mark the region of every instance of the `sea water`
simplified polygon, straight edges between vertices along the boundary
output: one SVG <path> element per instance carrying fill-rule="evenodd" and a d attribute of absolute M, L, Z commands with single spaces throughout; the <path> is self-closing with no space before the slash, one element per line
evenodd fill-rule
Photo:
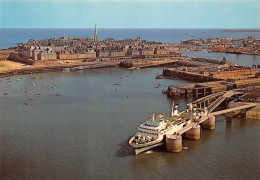
<path fill-rule="evenodd" d="M 61 73 L 51 73 L 23 75 L 0 79 L 0 179 L 195 179 L 223 179 L 247 179 L 260 177 L 260 147 L 259 143 L 260 135 L 260 120 L 234 119 L 228 123 L 223 115 L 216 117 L 216 130 L 202 130 L 201 139 L 196 141 L 184 139 L 182 144 L 189 148 L 179 153 L 168 153 L 161 147 L 135 157 L 133 149 L 128 145 L 129 138 L 135 134 L 139 125 L 150 117 L 151 113 L 170 113 L 172 100 L 160 91 L 168 85 L 180 85 L 190 83 L 182 80 L 155 79 L 156 75 L 162 73 L 162 68 L 152 68 L 137 70 L 131 70 L 119 68 L 107 68 Z M 118 39 L 142 37 L 144 39 L 166 42 L 178 42 L 183 39 L 213 37 L 245 37 L 249 35 L 260 35 L 249 32 L 239 32 L 233 33 L 210 29 L 205 36 L 203 30 L 194 30 L 186 32 L 177 29 L 174 33 L 170 30 L 148 30 L 99 30 L 100 38 L 111 37 Z M 38 39 L 63 36 L 91 36 L 94 30 L 76 29 L 0 29 L 1 48 L 6 48 L 10 46 L 15 46 L 17 42 L 26 42 L 31 38 Z M 240 54 L 239 63 L 249 66 L 256 64 L 253 56 Z M 227 54 L 208 54 L 204 52 L 186 52 L 195 56 L 209 58 L 213 56 L 220 59 Z M 191 99 L 174 99 L 175 103 L 180 103 L 180 110 L 184 110 Z M 238 61 L 235 55 L 227 55 L 229 60 Z M 160 88 L 154 88 L 159 82 L 163 84 Z M 5 96 L 4 92 L 9 92 Z"/>
<path fill-rule="evenodd" d="M 260 120 L 234 119 L 230 122 L 226 122 L 224 115 L 216 117 L 216 130 L 202 130 L 202 139 L 195 141 L 183 139 L 183 145 L 189 148 L 179 153 L 168 153 L 162 148 L 157 149 L 135 156 L 133 150 L 128 144 L 129 138 L 135 134 L 139 125 L 150 117 L 151 113 L 170 113 L 172 100 L 160 91 L 169 84 L 180 85 L 189 83 L 181 80 L 155 79 L 156 75 L 163 72 L 161 68 L 134 70 L 115 68 L 105 68 L 80 71 L 75 71 L 68 73 L 59 73 L 33 74 L 0 79 L 0 168 L 1 179 L 145 179 L 191 179 L 195 177 L 199 179 L 225 178 L 246 179 L 259 177 L 260 155 L 259 157 Z M 191 100 L 175 99 L 175 103 L 180 103 L 180 110 L 184 110 Z M 159 82 L 163 85 L 159 88 L 154 88 Z M 40 97 L 35 95 L 40 92 Z M 6 91 L 9 95 L 3 95 Z"/>

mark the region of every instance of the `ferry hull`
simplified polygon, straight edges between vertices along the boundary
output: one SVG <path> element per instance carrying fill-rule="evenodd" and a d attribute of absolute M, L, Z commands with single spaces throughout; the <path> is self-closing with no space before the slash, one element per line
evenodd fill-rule
<path fill-rule="evenodd" d="M 135 155 L 137 155 L 141 153 L 156 147 L 161 146 L 165 143 L 163 142 L 159 142 L 159 143 L 146 147 L 141 148 L 137 149 L 135 149 Z"/>
<path fill-rule="evenodd" d="M 133 136 L 129 141 L 129 144 L 135 149 L 142 148 L 154 145 L 160 143 L 162 140 L 163 142 L 163 137 L 161 138 L 159 138 L 156 140 L 145 143 L 136 144 L 133 142 L 134 138 Z"/>

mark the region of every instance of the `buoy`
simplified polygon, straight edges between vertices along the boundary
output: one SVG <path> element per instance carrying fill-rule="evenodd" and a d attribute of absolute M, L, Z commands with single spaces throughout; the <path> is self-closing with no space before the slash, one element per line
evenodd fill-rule
<path fill-rule="evenodd" d="M 187 150 L 189 148 L 187 147 L 183 147 L 183 150 Z"/>

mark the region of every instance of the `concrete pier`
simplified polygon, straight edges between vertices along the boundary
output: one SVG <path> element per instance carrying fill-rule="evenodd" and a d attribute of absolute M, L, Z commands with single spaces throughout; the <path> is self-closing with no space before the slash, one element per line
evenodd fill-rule
<path fill-rule="evenodd" d="M 188 139 L 196 140 L 200 139 L 200 125 L 194 125 L 191 129 L 186 132 L 185 134 Z"/>
<path fill-rule="evenodd" d="M 209 116 L 209 119 L 205 121 L 202 123 L 200 124 L 202 124 L 202 128 L 211 130 L 214 129 L 215 129 L 215 116 Z"/>
<path fill-rule="evenodd" d="M 174 135 L 167 135 L 166 138 L 166 150 L 169 152 L 181 152 L 182 150 L 182 136 Z"/>

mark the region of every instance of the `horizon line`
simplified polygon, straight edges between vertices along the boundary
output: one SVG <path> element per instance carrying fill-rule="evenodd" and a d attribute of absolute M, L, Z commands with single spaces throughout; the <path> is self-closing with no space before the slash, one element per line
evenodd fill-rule
<path fill-rule="evenodd" d="M 97 29 L 211 29 L 228 30 L 260 30 L 260 28 L 113 28 L 101 27 L 97 27 Z M 0 27 L 0 29 L 95 29 L 95 27 L 92 28 L 88 27 L 85 28 L 81 27 Z"/>

